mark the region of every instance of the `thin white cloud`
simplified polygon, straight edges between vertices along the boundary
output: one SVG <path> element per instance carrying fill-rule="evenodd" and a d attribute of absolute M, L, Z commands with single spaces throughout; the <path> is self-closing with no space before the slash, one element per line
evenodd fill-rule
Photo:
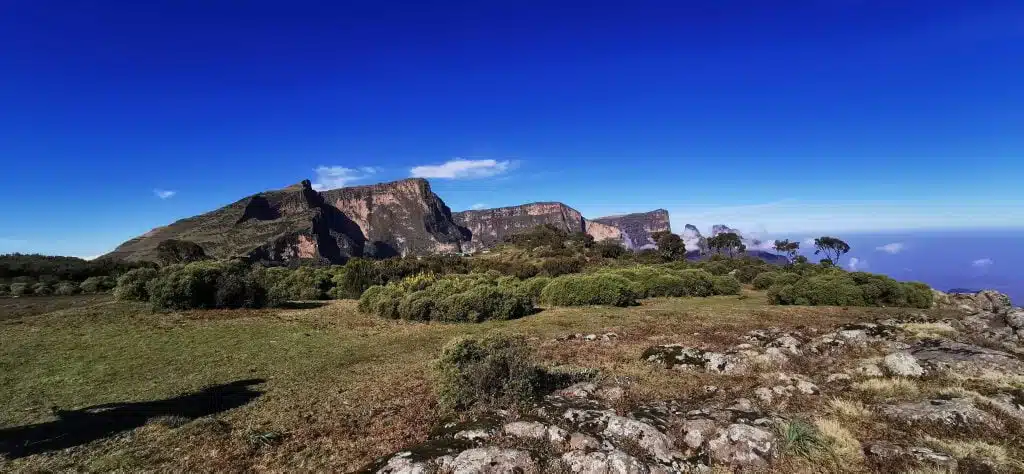
<path fill-rule="evenodd" d="M 153 190 L 155 196 L 161 199 L 165 200 L 175 196 L 178 192 L 171 190 L 166 190 L 157 188 Z"/>
<path fill-rule="evenodd" d="M 897 254 L 901 252 L 906 246 L 902 243 L 896 242 L 898 243 L 891 243 L 877 247 L 876 246 L 876 250 L 886 252 L 890 254 Z"/>
<path fill-rule="evenodd" d="M 81 258 L 88 261 L 94 260 L 98 258 L 103 255 L 93 255 L 89 256 L 83 256 L 79 258 Z"/>
<path fill-rule="evenodd" d="M 847 269 L 851 271 L 857 271 L 866 270 L 868 267 L 868 261 L 860 259 L 856 257 L 851 257 L 848 262 Z"/>
<path fill-rule="evenodd" d="M 813 247 L 815 243 L 815 238 L 805 238 L 802 243 L 807 247 Z"/>
<path fill-rule="evenodd" d="M 411 176 L 421 178 L 456 179 L 472 179 L 492 177 L 506 172 L 514 167 L 514 163 L 508 160 L 500 161 L 489 159 L 476 160 L 454 159 L 439 165 L 427 165 L 417 166 L 410 169 Z"/>
<path fill-rule="evenodd" d="M 977 259 L 972 262 L 972 266 L 978 268 L 986 268 L 993 265 L 994 261 L 990 258 L 983 258 L 981 259 Z"/>
<path fill-rule="evenodd" d="M 470 206 L 470 209 L 475 210 L 479 210 L 488 208 L 488 205 L 484 203 L 477 203 Z"/>
<path fill-rule="evenodd" d="M 344 187 L 350 184 L 368 177 L 378 171 L 375 167 L 361 167 L 357 169 L 338 166 L 320 166 L 315 168 L 316 178 L 312 185 L 313 189 L 320 191 L 334 189 Z"/>

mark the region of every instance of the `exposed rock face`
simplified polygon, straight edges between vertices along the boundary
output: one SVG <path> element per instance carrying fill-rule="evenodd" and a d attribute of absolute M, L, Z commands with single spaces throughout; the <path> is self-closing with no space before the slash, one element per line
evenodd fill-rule
<path fill-rule="evenodd" d="M 464 251 L 476 252 L 492 247 L 511 235 L 529 230 L 540 225 L 551 225 L 568 233 L 585 232 L 593 237 L 595 241 L 610 239 L 621 241 L 627 248 L 637 249 L 654 247 L 654 241 L 649 237 L 652 233 L 663 230 L 670 230 L 668 211 L 663 210 L 594 219 L 590 220 L 583 218 L 580 212 L 562 203 L 554 202 L 542 202 L 493 209 L 473 210 L 454 213 L 453 217 L 456 222 L 470 231 L 471 241 L 462 247 Z"/>
<path fill-rule="evenodd" d="M 463 247 L 464 251 L 475 252 L 489 248 L 501 242 L 508 236 L 547 224 L 570 233 L 584 231 L 584 220 L 580 212 L 562 203 L 554 202 L 542 202 L 522 205 L 490 209 L 462 211 L 452 214 L 454 221 L 463 227 L 467 228 L 471 234 L 471 240 Z"/>
<path fill-rule="evenodd" d="M 470 235 L 452 220 L 450 210 L 423 179 L 409 179 L 394 182 L 316 192 L 307 180 L 287 188 L 256 194 L 216 210 L 154 229 L 119 246 L 106 256 L 131 260 L 153 260 L 156 256 L 156 245 L 167 239 L 187 240 L 200 244 L 208 255 L 219 258 L 241 257 L 280 262 L 298 259 L 311 259 L 340 263 L 353 256 L 372 256 L 415 255 L 458 252 Z"/>
<path fill-rule="evenodd" d="M 653 211 L 642 213 L 636 213 L 617 216 L 610 216 L 593 219 L 593 223 L 606 225 L 615 227 L 621 230 L 623 243 L 628 248 L 636 250 L 656 247 L 651 234 L 662 231 L 671 231 L 670 221 L 668 211 L 663 209 L 658 209 Z M 595 240 L 599 240 L 595 234 Z"/>

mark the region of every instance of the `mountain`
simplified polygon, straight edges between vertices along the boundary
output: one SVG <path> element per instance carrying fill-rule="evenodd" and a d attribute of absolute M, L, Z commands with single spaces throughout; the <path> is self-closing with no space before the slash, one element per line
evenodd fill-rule
<path fill-rule="evenodd" d="M 538 202 L 529 204 L 489 209 L 461 211 L 452 214 L 454 221 L 470 231 L 471 239 L 462 249 L 467 252 L 477 252 L 491 247 L 504 241 L 507 236 L 542 225 L 551 225 L 560 230 L 567 232 L 583 232 L 585 228 L 584 220 L 580 212 L 560 202 Z"/>
<path fill-rule="evenodd" d="M 655 244 L 652 234 L 662 231 L 672 231 L 668 211 L 664 209 L 658 209 L 653 211 L 597 218 L 591 221 L 596 224 L 600 224 L 618 228 L 622 234 L 621 239 L 626 247 L 635 250 L 654 248 Z M 595 235 L 595 240 L 599 240 Z"/>
<path fill-rule="evenodd" d="M 461 251 L 461 244 L 470 238 L 469 232 L 453 222 L 450 210 L 423 179 L 408 179 L 387 183 L 343 188 L 321 192 L 313 190 L 308 180 L 286 188 L 255 194 L 216 210 L 157 228 L 124 243 L 105 256 L 128 260 L 155 260 L 157 244 L 168 239 L 188 240 L 201 245 L 208 255 L 220 258 L 239 256 L 260 260 L 281 262 L 298 259 L 311 259 L 339 263 L 353 256 L 421 255 L 435 253 L 455 253 Z"/>

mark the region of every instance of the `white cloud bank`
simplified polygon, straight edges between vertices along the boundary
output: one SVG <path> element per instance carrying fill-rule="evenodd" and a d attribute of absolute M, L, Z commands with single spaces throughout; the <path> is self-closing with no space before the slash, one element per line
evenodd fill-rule
<path fill-rule="evenodd" d="M 411 176 L 420 178 L 455 179 L 473 179 L 490 177 L 505 173 L 513 168 L 514 164 L 510 161 L 499 161 L 491 159 L 474 160 L 460 159 L 454 159 L 439 165 L 427 165 L 417 166 L 410 169 Z"/>
<path fill-rule="evenodd" d="M 847 265 L 847 269 L 851 271 L 860 271 L 868 269 L 868 261 L 860 259 L 856 257 L 851 257 Z"/>
<path fill-rule="evenodd" d="M 157 188 L 153 190 L 155 196 L 161 199 L 165 200 L 175 196 L 178 192 L 171 190 L 166 190 Z"/>
<path fill-rule="evenodd" d="M 339 166 L 320 166 L 315 168 L 316 178 L 312 185 L 313 189 L 320 191 L 334 189 L 343 187 L 366 178 L 376 173 L 378 169 L 371 167 L 350 168 Z"/>
<path fill-rule="evenodd" d="M 479 210 L 488 208 L 488 205 L 484 203 L 477 203 L 470 206 L 470 209 L 475 210 Z"/>
<path fill-rule="evenodd" d="M 901 252 L 906 246 L 902 243 L 891 243 L 877 247 L 876 246 L 876 250 L 886 252 L 890 254 L 897 254 Z"/>
<path fill-rule="evenodd" d="M 983 258 L 981 259 L 977 259 L 972 262 L 972 266 L 976 268 L 986 268 L 993 265 L 994 261 L 990 258 Z"/>

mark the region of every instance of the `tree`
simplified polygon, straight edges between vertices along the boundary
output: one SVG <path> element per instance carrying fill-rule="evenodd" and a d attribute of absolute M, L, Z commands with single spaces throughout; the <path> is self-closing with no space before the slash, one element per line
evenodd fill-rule
<path fill-rule="evenodd" d="M 182 263 L 189 263 L 207 259 L 206 255 L 202 247 L 193 242 L 181 240 L 169 239 L 159 243 L 156 249 L 157 253 L 157 258 L 161 265 L 168 265 Z"/>
<path fill-rule="evenodd" d="M 605 239 L 593 245 L 593 249 L 597 254 L 604 258 L 617 258 L 624 254 L 627 250 L 618 239 Z"/>
<path fill-rule="evenodd" d="M 685 258 L 686 251 L 685 244 L 679 235 L 666 231 L 660 231 L 652 234 L 651 237 L 655 242 L 659 253 L 664 260 L 677 260 Z"/>
<path fill-rule="evenodd" d="M 845 242 L 837 238 L 828 236 L 823 236 L 814 240 L 815 251 L 814 255 L 824 254 L 826 260 L 833 264 L 838 264 L 840 257 L 850 251 L 850 246 Z"/>
<path fill-rule="evenodd" d="M 791 241 L 787 240 L 774 240 L 774 250 L 781 254 L 787 255 L 790 261 L 795 261 L 801 243 L 797 241 Z"/>
<path fill-rule="evenodd" d="M 708 239 L 708 247 L 717 253 L 725 251 L 731 258 L 737 254 L 741 254 L 746 251 L 746 247 L 739 235 L 733 232 L 725 232 L 716 235 Z"/>

